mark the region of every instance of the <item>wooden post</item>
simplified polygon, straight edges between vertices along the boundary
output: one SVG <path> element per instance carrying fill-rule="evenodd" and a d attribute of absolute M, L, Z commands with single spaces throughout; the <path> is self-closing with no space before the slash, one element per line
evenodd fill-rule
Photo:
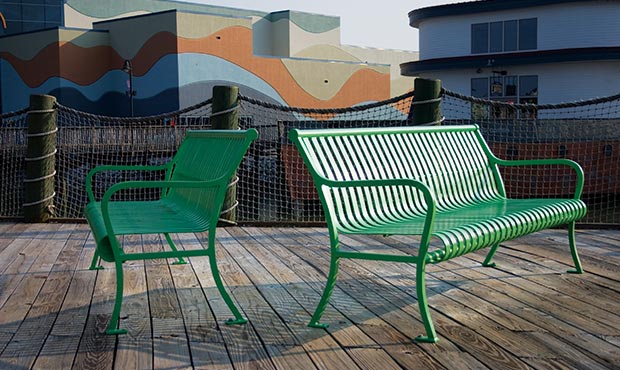
<path fill-rule="evenodd" d="M 26 155 L 25 196 L 25 201 L 23 205 L 24 216 L 26 222 L 48 222 L 53 213 L 53 199 L 55 195 L 54 187 L 56 142 L 56 111 L 54 107 L 57 98 L 47 95 L 31 95 L 28 116 L 27 143 Z"/>
<path fill-rule="evenodd" d="M 213 90 L 211 123 L 212 129 L 235 130 L 239 129 L 238 116 L 238 87 L 234 86 L 214 86 Z M 231 184 L 227 190 L 226 197 L 223 204 L 220 219 L 222 222 L 234 224 L 236 220 L 237 193 L 236 184 L 238 180 L 236 171 L 231 180 Z"/>
<path fill-rule="evenodd" d="M 439 125 L 442 117 L 440 108 L 441 84 L 441 80 L 433 80 L 420 78 L 416 78 L 414 82 L 413 115 L 413 125 L 422 125 L 434 123 L 434 125 Z M 418 102 L 428 102 L 424 103 L 415 104 Z"/>

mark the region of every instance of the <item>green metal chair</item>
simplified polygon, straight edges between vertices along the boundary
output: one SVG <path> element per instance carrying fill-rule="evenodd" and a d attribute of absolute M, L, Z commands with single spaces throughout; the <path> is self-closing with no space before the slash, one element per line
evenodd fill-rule
<path fill-rule="evenodd" d="M 418 302 L 426 332 L 415 340 L 423 342 L 434 342 L 438 340 L 431 318 L 427 302 L 425 284 L 425 269 L 427 264 L 439 263 L 487 247 L 491 248 L 483 264 L 493 267 L 492 258 L 501 242 L 544 229 L 567 224 L 570 250 L 575 269 L 568 272 L 583 272 L 575 244 L 575 222 L 586 214 L 586 204 L 580 199 L 584 183 L 584 172 L 577 163 L 566 159 L 518 160 L 502 160 L 492 154 L 476 125 L 458 126 L 309 130 L 292 129 L 290 136 L 310 171 L 324 209 L 330 235 L 331 251 L 330 270 L 322 296 L 308 326 L 327 327 L 320 320 L 335 286 L 340 258 L 347 258 L 411 263 L 416 265 L 416 286 Z M 565 189 L 572 197 L 556 198 L 511 199 L 507 197 L 499 168 L 517 166 L 550 166 L 563 166 L 573 174 L 574 189 Z M 338 234 L 421 235 L 419 248 L 413 249 L 411 255 L 400 255 L 341 251 Z M 431 238 L 437 241 L 437 247 L 431 247 Z"/>
<path fill-rule="evenodd" d="M 85 184 L 89 200 L 84 212 L 96 242 L 96 251 L 91 264 L 91 269 L 97 269 L 97 260 L 115 263 L 116 273 L 116 294 L 114 308 L 106 334 L 125 334 L 127 330 L 117 328 L 123 296 L 123 263 L 127 261 L 163 258 L 177 258 L 179 263 L 185 263 L 183 257 L 208 256 L 214 279 L 220 293 L 235 317 L 226 324 L 242 324 L 247 322 L 236 307 L 225 289 L 216 263 L 215 242 L 217 224 L 229 182 L 238 167 L 250 144 L 258 135 L 255 129 L 243 131 L 221 130 L 188 131 L 176 154 L 169 163 L 157 166 L 98 166 L 88 173 Z M 101 200 L 96 201 L 93 191 L 93 176 L 104 171 L 165 171 L 164 181 L 128 181 L 115 184 L 106 190 Z M 172 250 L 168 251 L 134 253 L 125 253 L 117 237 L 129 234 L 163 234 Z M 208 231 L 208 249 L 178 250 L 170 237 L 170 233 L 188 233 Z M 116 200 L 115 194 L 130 189 L 162 189 L 158 200 L 144 201 L 133 200 L 127 201 Z"/>

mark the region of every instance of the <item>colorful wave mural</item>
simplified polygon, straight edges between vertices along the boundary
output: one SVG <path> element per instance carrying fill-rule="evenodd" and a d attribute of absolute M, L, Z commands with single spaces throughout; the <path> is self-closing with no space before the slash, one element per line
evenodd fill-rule
<path fill-rule="evenodd" d="M 175 110 L 209 98 L 211 92 L 210 87 L 216 84 L 233 84 L 255 95 L 259 94 L 272 101 L 291 106 L 326 108 L 343 107 L 390 98 L 390 66 L 349 61 L 332 61 L 307 58 L 288 58 L 255 55 L 253 47 L 254 36 L 251 16 L 262 16 L 256 13 L 221 15 L 182 12 L 173 10 L 99 22 L 93 25 L 94 29 L 77 29 L 63 28 L 7 37 L 0 40 L 0 65 L 3 111 L 17 110 L 27 106 L 30 94 L 46 93 L 56 95 L 61 104 L 98 114 L 127 115 L 127 74 L 120 70 L 124 60 L 132 60 L 133 88 L 137 93 L 134 100 L 136 115 L 157 114 Z M 145 0 L 118 3 L 125 4 L 123 9 L 103 9 L 99 1 L 69 0 L 65 5 L 96 18 L 114 17 L 145 10 L 149 4 L 158 3 Z M 302 16 L 291 17 L 298 27 L 314 32 L 330 32 L 340 24 L 326 22 L 312 22 Z M 274 15 L 274 22 L 282 20 Z"/>

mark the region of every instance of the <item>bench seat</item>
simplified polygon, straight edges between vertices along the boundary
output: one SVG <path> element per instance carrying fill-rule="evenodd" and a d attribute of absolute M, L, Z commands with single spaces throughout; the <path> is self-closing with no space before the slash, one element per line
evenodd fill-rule
<path fill-rule="evenodd" d="M 587 208 L 583 200 L 575 199 L 500 199 L 467 206 L 462 208 L 437 212 L 433 224 L 432 236 L 440 239 L 444 247 L 440 249 L 428 251 L 427 263 L 435 263 L 452 258 L 483 247 L 545 229 L 565 224 L 577 217 L 581 218 L 586 215 Z M 425 223 L 425 216 L 417 216 L 396 220 L 384 220 L 378 221 L 374 224 L 364 224 L 341 226 L 337 227 L 339 232 L 345 234 L 422 235 Z M 465 239 L 468 244 L 466 248 L 459 246 Z"/>
<path fill-rule="evenodd" d="M 438 341 L 428 308 L 425 286 L 425 266 L 454 258 L 483 248 L 491 247 L 483 266 L 494 266 L 491 260 L 501 242 L 548 228 L 567 225 L 570 251 L 575 269 L 569 272 L 583 272 L 575 244 L 575 221 L 586 215 L 587 205 L 580 199 L 584 181 L 583 169 L 576 163 L 567 159 L 505 160 L 493 155 L 476 125 L 460 126 L 291 130 L 290 138 L 298 149 L 311 175 L 323 207 L 330 234 L 331 254 L 330 269 L 324 290 L 309 325 L 316 327 L 326 327 L 319 321 L 327 305 L 335 285 L 340 258 L 349 258 L 415 263 L 418 302 L 427 335 L 416 338 L 424 343 Z M 571 189 L 555 189 L 554 194 L 573 194 L 562 198 L 508 198 L 499 168 L 518 166 L 561 168 L 572 177 L 565 182 Z M 339 244 L 339 234 L 420 235 L 419 247 L 411 249 L 411 255 L 399 255 L 349 251 L 341 251 Z"/>

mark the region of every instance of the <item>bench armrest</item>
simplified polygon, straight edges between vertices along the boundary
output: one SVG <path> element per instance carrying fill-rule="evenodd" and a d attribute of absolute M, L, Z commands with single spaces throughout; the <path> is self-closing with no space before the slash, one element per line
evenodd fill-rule
<path fill-rule="evenodd" d="M 567 166 L 573 169 L 577 177 L 577 181 L 574 193 L 574 199 L 580 199 L 584 185 L 584 172 L 581 166 L 576 162 L 572 160 L 562 158 L 550 159 L 515 160 L 506 160 L 495 157 L 492 162 L 498 165 L 507 167 L 524 166 L 539 166 L 558 165 Z"/>
<path fill-rule="evenodd" d="M 104 165 L 98 166 L 90 170 L 87 175 L 85 181 L 85 185 L 89 201 L 90 202 L 94 202 L 95 200 L 92 188 L 92 179 L 95 174 L 106 171 L 154 171 L 169 170 L 171 163 L 167 163 L 160 165 L 153 166 L 141 165 Z"/>
<path fill-rule="evenodd" d="M 369 180 L 345 180 L 339 181 L 335 180 L 331 180 L 321 177 L 318 184 L 334 188 L 376 187 L 401 186 L 414 188 L 422 193 L 427 207 L 426 211 L 425 220 L 420 248 L 419 256 L 425 256 L 428 249 L 437 207 L 435 197 L 433 193 L 429 187 L 423 183 L 419 181 L 411 179 L 391 179 Z"/>

